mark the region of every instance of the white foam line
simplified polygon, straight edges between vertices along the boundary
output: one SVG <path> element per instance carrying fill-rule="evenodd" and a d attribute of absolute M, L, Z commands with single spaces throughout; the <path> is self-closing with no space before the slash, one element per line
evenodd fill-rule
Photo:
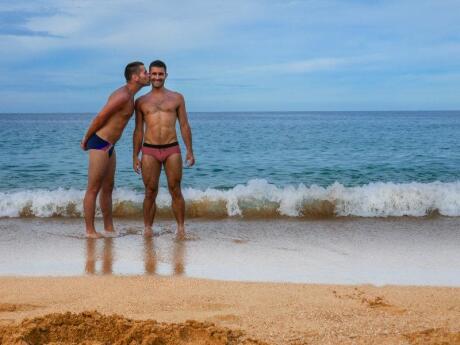
<path fill-rule="evenodd" d="M 335 206 L 335 215 L 340 216 L 381 217 L 392 216 L 424 216 L 436 210 L 443 216 L 460 216 L 460 181 L 448 183 L 437 182 L 429 183 L 407 183 L 403 184 L 378 182 L 356 187 L 346 187 L 337 182 L 325 188 L 316 185 L 308 186 L 303 185 L 278 187 L 262 179 L 254 179 L 243 185 L 238 185 L 228 190 L 221 190 L 210 188 L 204 190 L 184 188 L 184 197 L 188 203 L 203 202 L 225 204 L 227 216 L 242 216 L 246 209 L 262 209 L 275 206 L 279 215 L 295 217 L 302 216 L 302 211 L 307 210 L 310 204 L 326 201 Z M 0 192 L 0 217 L 19 217 L 24 214 L 38 217 L 67 216 L 83 215 L 82 202 L 85 191 L 60 188 L 55 190 L 27 190 L 11 192 Z M 143 194 L 129 189 L 121 188 L 115 190 L 113 200 L 115 205 L 125 202 L 133 203 L 136 208 L 142 208 Z M 159 208 L 170 208 L 171 199 L 166 189 L 161 189 L 156 202 Z"/>

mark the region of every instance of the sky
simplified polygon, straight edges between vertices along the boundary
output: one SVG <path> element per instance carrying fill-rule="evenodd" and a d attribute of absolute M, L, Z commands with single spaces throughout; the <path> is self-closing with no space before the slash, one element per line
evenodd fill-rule
<path fill-rule="evenodd" d="M 33 0 L 0 1 L 0 112 L 98 112 L 112 91 L 125 83 L 123 73 L 126 63 L 139 60 L 147 64 L 156 59 L 162 59 L 168 67 L 167 87 L 184 95 L 189 112 L 215 111 L 420 110 L 460 110 L 460 0 L 264 0 L 191 0 L 187 1 L 171 0 Z M 138 95 L 150 91 L 147 86 Z"/>

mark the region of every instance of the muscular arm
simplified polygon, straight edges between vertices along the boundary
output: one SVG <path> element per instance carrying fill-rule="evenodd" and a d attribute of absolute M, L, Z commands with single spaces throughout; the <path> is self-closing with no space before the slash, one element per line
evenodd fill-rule
<path fill-rule="evenodd" d="M 186 160 L 189 161 L 190 166 L 194 164 L 195 162 L 193 151 L 192 142 L 192 134 L 187 115 L 185 105 L 185 101 L 182 95 L 180 95 L 180 103 L 177 112 L 178 119 L 180 126 L 181 134 L 185 144 L 187 152 L 186 156 Z"/>
<path fill-rule="evenodd" d="M 136 172 L 139 173 L 140 165 L 138 156 L 142 145 L 144 133 L 144 127 L 143 114 L 139 105 L 140 101 L 136 100 L 135 107 L 135 127 L 133 135 L 133 167 Z"/>
<path fill-rule="evenodd" d="M 90 137 L 100 129 L 107 122 L 109 118 L 122 108 L 125 103 L 129 100 L 129 96 L 121 93 L 118 93 L 109 98 L 106 104 L 93 120 L 90 125 L 82 141 L 82 148 L 85 149 L 86 143 Z"/>

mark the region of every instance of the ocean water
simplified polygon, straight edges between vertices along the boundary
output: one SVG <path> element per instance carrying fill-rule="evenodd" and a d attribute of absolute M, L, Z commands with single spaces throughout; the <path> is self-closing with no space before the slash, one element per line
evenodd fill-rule
<path fill-rule="evenodd" d="M 305 218 L 348 216 L 369 217 L 441 215 L 455 217 L 460 215 L 460 112 L 284 112 L 190 113 L 189 118 L 193 133 L 193 142 L 197 164 L 192 168 L 184 170 L 183 187 L 188 217 L 247 218 L 255 217 L 272 218 L 284 217 Z M 86 185 L 87 154 L 80 149 L 79 142 L 94 114 L 0 114 L 0 217 L 82 217 L 81 203 Z M 132 170 L 132 142 L 133 120 L 131 120 L 116 148 L 117 156 L 116 189 L 114 196 L 114 211 L 116 216 L 140 216 L 143 196 L 143 181 Z M 163 175 L 158 200 L 160 216 L 170 217 L 170 199 L 166 188 L 166 181 Z"/>

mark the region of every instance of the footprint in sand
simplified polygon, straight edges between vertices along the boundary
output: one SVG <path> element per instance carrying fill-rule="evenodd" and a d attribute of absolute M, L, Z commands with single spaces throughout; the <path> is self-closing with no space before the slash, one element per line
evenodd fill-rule
<path fill-rule="evenodd" d="M 394 314 L 402 314 L 407 311 L 403 308 L 399 308 L 387 302 L 383 297 L 377 296 L 373 298 L 371 298 L 363 297 L 361 301 L 361 302 L 365 304 L 369 307 L 373 309 L 378 309 L 390 312 Z"/>
<path fill-rule="evenodd" d="M 384 297 L 380 296 L 368 296 L 365 292 L 355 288 L 353 294 L 346 294 L 340 295 L 334 290 L 332 291 L 335 297 L 341 299 L 349 299 L 359 301 L 363 304 L 372 309 L 386 311 L 395 314 L 401 314 L 407 311 L 406 309 L 400 308 L 393 305 L 388 302 Z"/>
<path fill-rule="evenodd" d="M 25 311 L 32 310 L 40 307 L 37 306 L 28 304 L 20 304 L 4 303 L 0 303 L 0 313 L 4 312 L 8 312 Z"/>
<path fill-rule="evenodd" d="M 421 331 L 412 333 L 404 334 L 404 337 L 408 340 L 409 344 L 414 345 L 426 345 L 449 344 L 460 344 L 460 332 L 452 332 L 448 330 L 440 328 L 434 329 L 428 329 Z"/>
<path fill-rule="evenodd" d="M 211 318 L 212 321 L 219 321 L 228 323 L 237 324 L 240 322 L 241 318 L 233 314 L 219 314 L 221 315 L 216 315 Z"/>

